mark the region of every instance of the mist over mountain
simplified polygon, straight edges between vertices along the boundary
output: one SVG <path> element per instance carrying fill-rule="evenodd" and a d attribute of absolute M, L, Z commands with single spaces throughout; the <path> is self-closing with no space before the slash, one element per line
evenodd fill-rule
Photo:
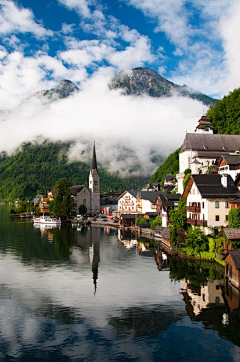
<path fill-rule="evenodd" d="M 0 113 L 0 152 L 4 150 L 4 156 L 0 161 L 2 166 L 0 173 L 4 171 L 4 181 L 7 177 L 6 168 L 6 160 L 21 152 L 21 145 L 28 142 L 41 145 L 45 139 L 52 144 L 68 143 L 68 148 L 64 151 L 69 168 L 65 168 L 65 176 L 69 173 L 69 169 L 74 162 L 80 162 L 89 166 L 93 142 L 96 141 L 97 158 L 101 169 L 114 176 L 123 178 L 142 177 L 147 180 L 170 153 L 181 145 L 186 131 L 193 132 L 202 113 L 205 102 L 197 100 L 194 92 L 184 95 L 176 92 L 172 82 L 165 80 L 152 70 L 142 68 L 127 72 L 127 80 L 123 82 L 126 73 L 121 73 L 122 84 L 118 84 L 119 74 L 114 74 L 108 70 L 95 74 L 78 88 L 75 84 L 68 80 L 63 80 L 57 87 L 39 92 L 34 94 L 23 102 L 16 108 Z M 42 181 L 42 168 L 39 163 L 36 168 Z M 14 162 L 15 167 L 19 167 L 18 162 Z M 136 75 L 130 78 L 129 73 Z M 109 188 L 106 183 L 103 189 Z M 31 162 L 36 162 L 32 157 Z M 54 158 L 57 163 L 59 158 Z M 35 178 L 38 173 L 34 172 Z M 160 80 L 162 87 L 160 91 Z M 63 175 L 62 170 L 59 174 Z"/>

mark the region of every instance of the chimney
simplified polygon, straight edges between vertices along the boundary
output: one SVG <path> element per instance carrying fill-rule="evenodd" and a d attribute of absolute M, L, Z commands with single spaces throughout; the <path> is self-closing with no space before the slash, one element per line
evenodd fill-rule
<path fill-rule="evenodd" d="M 221 183 L 224 188 L 227 188 L 228 185 L 227 178 L 228 175 L 226 174 L 222 174 L 221 177 Z"/>

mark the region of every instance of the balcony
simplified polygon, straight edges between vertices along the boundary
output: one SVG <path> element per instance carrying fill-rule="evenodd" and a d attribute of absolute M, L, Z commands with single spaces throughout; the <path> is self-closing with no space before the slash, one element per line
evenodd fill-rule
<path fill-rule="evenodd" d="M 201 207 L 200 206 L 196 207 L 198 206 L 187 206 L 187 211 L 190 212 L 195 212 L 200 213 L 201 211 Z"/>
<path fill-rule="evenodd" d="M 206 220 L 202 220 L 190 219 L 188 217 L 187 222 L 187 223 L 192 225 L 195 226 L 203 226 L 203 227 L 207 226 L 207 222 Z"/>

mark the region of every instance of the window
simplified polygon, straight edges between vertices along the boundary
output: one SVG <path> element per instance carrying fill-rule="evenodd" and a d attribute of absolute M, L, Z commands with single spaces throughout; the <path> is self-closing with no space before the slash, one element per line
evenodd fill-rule
<path fill-rule="evenodd" d="M 195 189 L 193 189 L 193 195 L 195 195 Z"/>
<path fill-rule="evenodd" d="M 219 215 L 216 215 L 215 217 L 215 221 L 219 221 Z"/>
<path fill-rule="evenodd" d="M 217 200 L 215 203 L 215 208 L 219 208 L 219 202 Z"/>
<path fill-rule="evenodd" d="M 228 215 L 225 216 L 225 221 L 228 221 Z"/>
<path fill-rule="evenodd" d="M 202 202 L 202 208 L 206 207 L 205 206 L 204 202 Z"/>
<path fill-rule="evenodd" d="M 225 208 L 228 208 L 229 207 L 229 203 L 227 202 L 225 202 Z"/>

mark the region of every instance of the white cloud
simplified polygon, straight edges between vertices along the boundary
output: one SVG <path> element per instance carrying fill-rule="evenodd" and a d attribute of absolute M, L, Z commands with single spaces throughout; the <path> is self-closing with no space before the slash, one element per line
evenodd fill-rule
<path fill-rule="evenodd" d="M 155 20 L 157 24 L 155 30 L 163 32 L 170 41 L 176 48 L 173 53 L 178 59 L 177 65 L 172 73 L 171 80 L 180 84 L 187 84 L 205 93 L 218 97 L 222 96 L 235 87 L 239 86 L 239 68 L 237 59 L 239 59 L 239 40 L 236 35 L 240 31 L 239 21 L 240 11 L 239 2 L 236 0 L 230 2 L 226 0 L 196 0 L 192 1 L 182 0 L 178 1 L 172 0 L 168 1 L 158 0 L 125 0 L 126 3 L 142 11 L 147 16 Z"/>
<path fill-rule="evenodd" d="M 37 23 L 34 19 L 34 16 L 31 10 L 17 6 L 14 1 L 8 0 L 0 0 L 0 10 L 1 8 L 0 17 L 0 34 L 22 33 L 26 33 L 28 32 L 33 34 L 39 38 L 45 36 L 49 36 L 53 35 L 53 32 L 44 28 L 41 24 Z"/>
<path fill-rule="evenodd" d="M 90 5 L 94 4 L 93 3 L 93 0 L 58 0 L 58 2 L 68 8 L 68 9 L 77 11 L 78 14 L 83 17 L 88 18 L 91 16 L 91 12 Z"/>
<path fill-rule="evenodd" d="M 113 74 L 109 74 L 109 69 L 103 70 L 82 84 L 82 90 L 74 96 L 64 100 L 58 101 L 44 107 L 39 99 L 31 99 L 16 109 L 0 116 L 5 121 L 1 123 L 0 145 L 3 150 L 11 151 L 25 141 L 33 140 L 40 135 L 54 141 L 75 140 L 76 144 L 70 152 L 70 159 L 81 159 L 80 151 L 95 140 L 97 145 L 98 159 L 110 172 L 120 171 L 123 176 L 128 175 L 129 170 L 137 167 L 137 175 L 150 174 L 158 167 L 150 160 L 155 156 L 165 157 L 182 144 L 186 130 L 193 131 L 202 112 L 202 103 L 186 98 L 178 97 L 157 99 L 146 96 L 140 97 L 122 95 L 120 91 L 110 91 L 108 85 Z M 7 135 L 11 134 L 11 143 L 9 144 Z"/>

